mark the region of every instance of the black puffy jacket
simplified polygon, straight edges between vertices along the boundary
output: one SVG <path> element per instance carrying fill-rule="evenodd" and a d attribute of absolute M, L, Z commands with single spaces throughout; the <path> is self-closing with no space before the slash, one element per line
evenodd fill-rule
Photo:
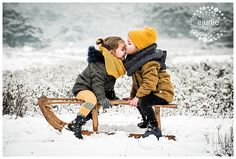
<path fill-rule="evenodd" d="M 88 65 L 85 69 L 77 78 L 74 86 L 72 90 L 73 94 L 76 96 L 79 91 L 84 90 L 91 90 L 96 96 L 98 101 L 105 98 L 111 99 L 115 99 L 116 98 L 114 90 L 114 87 L 116 80 L 113 76 L 108 75 L 105 68 L 105 64 L 103 55 L 97 50 L 93 47 L 89 47 L 88 52 Z"/>

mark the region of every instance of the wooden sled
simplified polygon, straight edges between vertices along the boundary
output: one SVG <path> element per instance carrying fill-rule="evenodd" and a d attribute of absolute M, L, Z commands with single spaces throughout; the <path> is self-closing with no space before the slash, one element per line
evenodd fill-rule
<path fill-rule="evenodd" d="M 38 104 L 44 116 L 48 123 L 56 129 L 60 131 L 61 131 L 66 124 L 68 124 L 68 123 L 60 119 L 54 114 L 53 109 L 53 105 L 56 104 L 81 104 L 84 102 L 81 100 L 76 99 L 78 98 L 48 98 L 45 96 L 41 96 L 39 100 L 38 99 Z M 94 109 L 92 111 L 92 118 L 93 128 L 93 132 L 91 131 L 83 130 L 82 133 L 84 135 L 90 135 L 96 133 L 104 133 L 109 135 L 113 135 L 115 133 L 113 132 L 99 132 L 98 129 L 99 124 L 98 121 L 98 110 L 97 110 L 99 103 L 98 104 L 98 105 L 94 107 Z M 170 104 L 166 105 L 154 105 L 153 108 L 154 108 L 158 124 L 158 126 L 161 130 L 161 120 L 160 109 L 163 108 L 177 108 L 176 104 Z M 125 100 L 111 100 L 111 104 L 115 106 L 120 105 L 128 105 L 128 102 Z M 139 138 L 143 135 L 141 134 L 130 134 L 129 137 Z M 166 138 L 170 139 L 175 140 L 175 136 L 171 135 L 165 135 Z"/>

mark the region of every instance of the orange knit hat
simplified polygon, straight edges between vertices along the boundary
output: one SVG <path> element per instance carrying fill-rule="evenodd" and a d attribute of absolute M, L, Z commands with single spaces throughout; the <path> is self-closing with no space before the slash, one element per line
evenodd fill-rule
<path fill-rule="evenodd" d="M 157 37 L 157 32 L 155 28 L 146 26 L 142 29 L 134 30 L 129 32 L 128 35 L 129 37 L 137 48 L 140 50 L 141 50 L 148 47 L 149 46 L 155 43 L 157 39 L 158 35 Z"/>

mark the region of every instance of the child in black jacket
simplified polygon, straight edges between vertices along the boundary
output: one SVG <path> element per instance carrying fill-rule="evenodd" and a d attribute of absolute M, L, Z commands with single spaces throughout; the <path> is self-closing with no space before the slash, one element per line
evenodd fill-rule
<path fill-rule="evenodd" d="M 73 94 L 79 99 L 85 101 L 81 106 L 77 116 L 73 121 L 68 124 L 67 129 L 71 130 L 77 138 L 82 139 L 81 131 L 81 127 L 91 118 L 91 111 L 99 101 L 104 110 L 112 106 L 109 99 L 115 98 L 114 87 L 116 79 L 117 78 L 125 74 L 126 71 L 123 64 L 122 59 L 124 59 L 125 53 L 126 52 L 125 43 L 120 37 L 109 37 L 105 39 L 97 39 L 97 45 L 99 45 L 99 50 L 97 50 L 93 47 L 89 47 L 88 54 L 88 65 L 84 71 L 77 77 L 75 84 L 72 90 Z"/>

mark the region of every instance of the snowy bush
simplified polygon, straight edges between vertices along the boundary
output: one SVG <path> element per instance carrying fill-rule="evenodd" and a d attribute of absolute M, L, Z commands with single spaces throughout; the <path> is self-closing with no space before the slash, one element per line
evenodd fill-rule
<path fill-rule="evenodd" d="M 25 90 L 24 85 L 23 83 L 16 83 L 12 82 L 12 74 L 9 74 L 10 80 L 9 79 L 9 83 L 6 84 L 3 90 L 3 95 L 2 93 L 3 99 L 3 115 L 6 114 L 15 115 L 17 118 L 18 116 L 23 117 L 27 109 L 26 100 L 27 102 L 28 95 Z"/>
<path fill-rule="evenodd" d="M 230 61 L 220 62 L 211 62 L 207 61 L 199 63 L 180 63 L 168 68 L 170 70 L 175 87 L 175 99 L 173 103 L 177 103 L 178 109 L 162 109 L 162 115 L 168 116 L 171 115 L 188 115 L 208 117 L 222 117 L 233 118 L 233 64 L 232 59 Z M 33 68 L 25 70 L 11 72 L 7 71 L 3 71 L 3 92 L 7 92 L 11 94 L 16 94 L 20 92 L 22 95 L 17 97 L 21 98 L 25 96 L 24 102 L 27 107 L 27 112 L 40 112 L 37 104 L 38 100 L 42 95 L 46 95 L 48 97 L 71 97 L 73 96 L 71 92 L 73 86 L 76 78 L 84 69 L 88 64 L 84 61 L 76 61 L 78 62 L 73 62 L 50 67 L 40 68 Z M 129 96 L 131 87 L 131 77 L 123 76 L 116 81 L 115 89 L 117 96 L 121 98 Z M 17 98 L 11 98 L 4 95 L 3 100 L 14 106 L 11 107 L 19 107 L 16 102 Z M 11 89 L 11 87 L 16 87 L 23 84 L 24 89 L 19 90 Z M 69 106 L 60 108 L 58 111 L 63 111 L 63 109 L 71 112 L 71 108 Z M 9 112 L 3 114 L 14 114 Z"/>
<path fill-rule="evenodd" d="M 230 156 L 228 157 L 234 156 L 234 140 L 233 127 L 230 127 L 230 131 L 229 129 L 228 133 L 222 134 L 221 131 L 221 126 L 220 124 L 217 128 L 217 136 L 213 136 L 212 139 L 209 138 L 209 134 L 205 134 L 205 138 L 208 145 L 212 150 L 213 147 L 213 151 L 216 156 L 220 156 L 221 157 L 226 156 Z"/>
<path fill-rule="evenodd" d="M 170 68 L 175 86 L 175 101 L 178 105 L 178 109 L 176 110 L 176 114 L 185 115 L 211 116 L 216 117 L 220 116 L 233 118 L 233 62 L 231 60 L 227 62 L 212 62 L 206 61 L 199 64 L 195 63 L 195 64 L 188 63 L 184 64 L 178 64 Z"/>

